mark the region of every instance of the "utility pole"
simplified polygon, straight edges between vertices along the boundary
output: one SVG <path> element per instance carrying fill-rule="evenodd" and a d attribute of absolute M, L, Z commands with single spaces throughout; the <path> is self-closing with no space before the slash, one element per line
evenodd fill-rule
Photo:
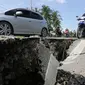
<path fill-rule="evenodd" d="M 31 5 L 31 11 L 32 9 L 32 0 L 30 1 Z"/>

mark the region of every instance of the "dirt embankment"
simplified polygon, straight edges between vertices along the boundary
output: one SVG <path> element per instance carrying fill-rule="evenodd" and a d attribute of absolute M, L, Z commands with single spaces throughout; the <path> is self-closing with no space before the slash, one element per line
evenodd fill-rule
<path fill-rule="evenodd" d="M 38 53 L 38 49 L 39 39 L 30 39 L 28 38 L 24 39 L 26 38 L 21 39 L 13 38 L 15 39 L 0 40 L 0 85 L 32 85 L 36 84 L 34 85 L 40 85 L 38 84 L 42 85 L 44 84 L 44 80 L 41 75 L 40 72 L 42 73 L 41 64 L 41 60 L 39 58 Z"/>
<path fill-rule="evenodd" d="M 67 50 L 68 50 L 70 45 L 72 44 L 74 40 L 68 39 L 69 40 L 65 39 L 67 40 L 63 39 L 59 40 L 60 39 L 56 40 L 58 39 L 54 40 L 45 40 L 44 43 L 46 47 L 50 49 L 51 53 L 55 56 L 58 61 L 64 61 L 68 56 Z"/>
<path fill-rule="evenodd" d="M 48 40 L 50 41 L 46 41 L 44 42 L 47 48 L 48 47 L 50 50 L 52 54 L 53 52 L 53 54 L 56 58 L 59 62 L 60 60 L 60 62 L 65 60 L 69 55 L 68 48 L 69 50 L 70 44 L 71 46 L 74 41 L 75 40 L 58 40 L 52 41 L 54 40 Z M 56 81 L 55 85 L 85 85 L 85 77 L 84 77 L 81 75 L 76 74 L 72 74 L 69 72 L 65 71 L 61 69 L 58 69 L 58 71 L 56 75 Z M 61 63 L 60 66 L 62 65 Z"/>
<path fill-rule="evenodd" d="M 39 38 L 35 39 L 37 38 L 25 38 L 19 39 L 21 38 L 16 38 L 10 39 L 11 38 L 4 40 L 0 40 L 0 85 L 44 85 L 44 79 L 47 67 L 50 57 L 50 53 L 51 53 L 55 56 L 58 61 L 62 61 L 68 56 L 66 52 L 70 45 L 73 41 L 71 40 L 56 40 L 58 41 L 54 40 L 55 41 L 51 40 L 46 40 L 41 42 Z M 44 69 L 44 73 L 43 71 Z M 42 44 L 43 43 L 45 44 Z"/>

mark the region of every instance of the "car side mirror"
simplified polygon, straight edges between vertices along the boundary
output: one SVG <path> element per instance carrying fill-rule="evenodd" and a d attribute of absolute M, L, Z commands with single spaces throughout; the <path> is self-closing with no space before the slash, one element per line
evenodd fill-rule
<path fill-rule="evenodd" d="M 20 11 L 17 11 L 15 14 L 15 16 L 18 16 L 24 14 Z"/>

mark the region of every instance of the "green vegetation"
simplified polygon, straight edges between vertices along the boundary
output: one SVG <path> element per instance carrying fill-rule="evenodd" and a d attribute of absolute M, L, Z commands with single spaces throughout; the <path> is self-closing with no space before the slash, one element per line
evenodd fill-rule
<path fill-rule="evenodd" d="M 61 21 L 62 19 L 58 11 L 56 11 L 52 10 L 49 6 L 43 5 L 41 9 L 34 8 L 36 9 L 33 9 L 37 12 L 41 13 L 43 15 L 47 22 L 49 30 L 53 30 L 53 26 L 54 28 L 61 27 Z"/>
<path fill-rule="evenodd" d="M 61 25 L 61 20 L 62 20 L 60 15 L 58 11 L 55 11 L 51 9 L 49 8 L 51 7 L 43 5 L 41 10 L 41 14 L 44 16 L 47 21 L 47 23 L 50 31 L 51 29 L 52 31 L 52 25 L 54 28 L 62 26 Z"/>

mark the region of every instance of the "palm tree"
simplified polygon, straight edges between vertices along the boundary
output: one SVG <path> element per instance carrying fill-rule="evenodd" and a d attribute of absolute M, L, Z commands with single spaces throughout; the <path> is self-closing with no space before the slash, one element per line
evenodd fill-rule
<path fill-rule="evenodd" d="M 52 26 L 56 28 L 58 25 L 60 28 L 61 21 L 61 17 L 58 11 L 55 11 L 51 10 L 49 6 L 47 6 L 43 5 L 41 11 L 42 16 L 43 15 L 47 22 L 49 30 L 53 30 Z"/>
<path fill-rule="evenodd" d="M 41 11 L 41 13 L 48 22 L 51 18 L 51 14 L 52 10 L 48 7 L 50 6 L 47 6 L 43 5 Z"/>
<path fill-rule="evenodd" d="M 56 27 L 60 27 L 62 18 L 61 17 L 58 11 L 53 11 L 52 16 L 52 24 L 56 29 Z"/>
<path fill-rule="evenodd" d="M 47 6 L 43 5 L 41 11 L 42 16 L 43 15 L 47 22 L 49 28 L 51 28 L 51 18 L 52 10 L 48 7 L 50 6 Z"/>

